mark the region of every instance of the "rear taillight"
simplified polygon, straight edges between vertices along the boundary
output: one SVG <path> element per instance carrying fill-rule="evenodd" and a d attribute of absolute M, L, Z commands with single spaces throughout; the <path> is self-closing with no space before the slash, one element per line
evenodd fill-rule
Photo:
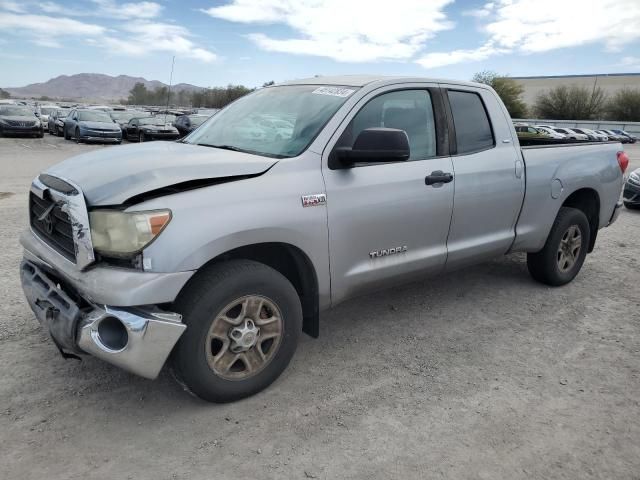
<path fill-rule="evenodd" d="M 628 167 L 629 163 L 629 158 L 625 152 L 624 151 L 620 151 L 618 152 L 617 153 L 617 160 L 622 173 L 626 173 L 625 172 Z"/>

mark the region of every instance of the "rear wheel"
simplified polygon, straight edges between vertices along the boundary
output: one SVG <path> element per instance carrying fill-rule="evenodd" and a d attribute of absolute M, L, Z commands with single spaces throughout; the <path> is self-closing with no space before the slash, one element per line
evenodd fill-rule
<path fill-rule="evenodd" d="M 182 314 L 187 328 L 173 352 L 172 362 L 176 378 L 192 392 L 204 400 L 216 402 L 229 402 L 255 394 L 270 385 L 286 368 L 295 351 L 302 327 L 302 311 L 300 301 L 295 288 L 282 274 L 263 264 L 246 260 L 232 260 L 214 266 L 200 273 L 175 302 L 175 309 Z"/>
<path fill-rule="evenodd" d="M 562 207 L 559 212 L 553 225 L 543 249 L 535 253 L 529 253 L 527 257 L 528 270 L 534 279 L 542 283 L 553 286 L 563 285 L 573 280 L 580 270 L 584 262 L 590 242 L 590 227 L 586 215 L 580 210 L 574 208 Z"/>

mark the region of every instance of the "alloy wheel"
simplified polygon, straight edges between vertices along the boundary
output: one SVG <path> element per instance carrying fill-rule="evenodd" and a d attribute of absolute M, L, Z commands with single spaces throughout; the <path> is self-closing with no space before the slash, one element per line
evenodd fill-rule
<path fill-rule="evenodd" d="M 557 253 L 557 259 L 558 267 L 561 272 L 567 272 L 575 265 L 580 253 L 582 246 L 582 235 L 580 229 L 577 225 L 572 225 L 563 233 Z"/>
<path fill-rule="evenodd" d="M 255 375 L 264 369 L 273 359 L 281 343 L 283 332 L 283 324 L 282 315 L 279 309 L 273 301 L 263 296 L 255 295 L 248 295 L 237 299 L 229 303 L 216 315 L 211 324 L 205 343 L 205 353 L 208 364 L 215 374 L 227 380 L 244 380 Z"/>

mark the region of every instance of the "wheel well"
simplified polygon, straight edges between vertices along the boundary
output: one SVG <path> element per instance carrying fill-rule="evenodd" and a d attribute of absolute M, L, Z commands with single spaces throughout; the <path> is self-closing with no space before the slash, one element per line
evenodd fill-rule
<path fill-rule="evenodd" d="M 595 190 L 588 188 L 583 188 L 572 193 L 564 202 L 562 206 L 575 208 L 581 210 L 587 217 L 590 227 L 590 242 L 588 252 L 592 252 L 595 245 L 599 224 L 600 202 L 599 195 Z"/>
<path fill-rule="evenodd" d="M 298 248 L 289 244 L 273 242 L 249 245 L 237 248 L 219 255 L 204 265 L 201 269 L 217 263 L 234 259 L 242 259 L 251 260 L 265 264 L 278 271 L 290 281 L 299 295 L 303 312 L 303 331 L 314 338 L 319 337 L 319 306 L 318 283 L 315 269 L 306 254 Z"/>

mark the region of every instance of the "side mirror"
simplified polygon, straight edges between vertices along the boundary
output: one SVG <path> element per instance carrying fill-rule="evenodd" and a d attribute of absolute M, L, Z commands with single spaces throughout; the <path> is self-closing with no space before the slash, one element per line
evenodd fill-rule
<path fill-rule="evenodd" d="M 374 163 L 382 163 L 406 161 L 410 158 L 410 149 L 408 137 L 404 130 L 388 128 L 369 128 L 360 132 L 352 147 L 339 147 L 335 149 L 330 162 L 330 168 L 349 168 L 355 163 L 359 162 Z"/>

